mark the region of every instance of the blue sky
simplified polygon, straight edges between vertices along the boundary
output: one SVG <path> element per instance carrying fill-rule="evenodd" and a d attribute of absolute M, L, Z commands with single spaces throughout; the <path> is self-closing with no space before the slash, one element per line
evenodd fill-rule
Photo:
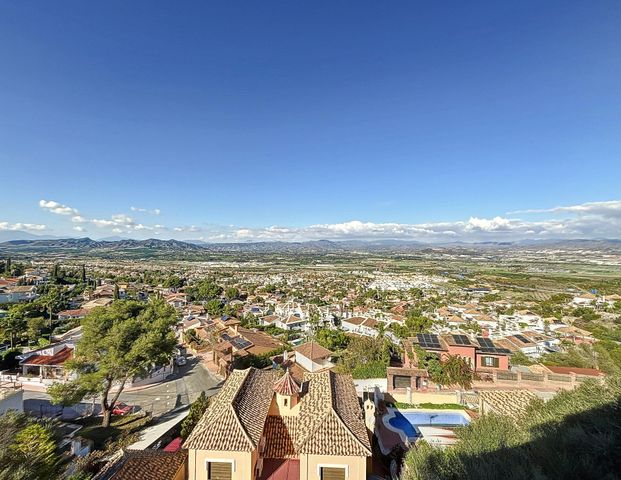
<path fill-rule="evenodd" d="M 559 236 L 621 238 L 621 2 L 529 1 L 510 2 L 380 2 L 374 1 L 260 2 L 58 1 L 3 2 L 0 12 L 0 230 L 28 230 L 36 234 L 66 235 L 197 238 L 220 240 L 347 238 L 484 239 Z"/>

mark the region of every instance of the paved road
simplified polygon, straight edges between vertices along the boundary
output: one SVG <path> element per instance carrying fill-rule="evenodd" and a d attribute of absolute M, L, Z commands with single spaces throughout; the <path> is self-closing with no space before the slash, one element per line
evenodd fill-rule
<path fill-rule="evenodd" d="M 222 383 L 208 372 L 196 359 L 190 357 L 187 364 L 182 367 L 175 367 L 179 369 L 173 377 L 162 383 L 136 391 L 121 393 L 121 401 L 129 405 L 139 405 L 144 409 L 152 412 L 156 416 L 182 405 L 187 405 L 194 401 L 204 390 L 209 397 L 217 392 Z"/>
<path fill-rule="evenodd" d="M 178 370 L 164 382 L 135 391 L 121 393 L 120 401 L 130 405 L 138 405 L 142 410 L 151 411 L 154 416 L 158 416 L 176 407 L 189 404 L 197 398 L 203 390 L 209 396 L 215 394 L 221 386 L 222 382 L 209 373 L 194 357 L 188 357 L 188 363 L 182 367 L 174 367 Z M 38 415 L 42 414 L 50 417 L 54 412 L 60 411 L 60 407 L 55 407 L 50 404 L 50 397 L 45 393 L 24 391 L 24 409 Z M 72 409 L 66 409 L 64 417 L 78 416 Z M 90 404 L 81 404 L 84 409 L 90 408 Z"/>

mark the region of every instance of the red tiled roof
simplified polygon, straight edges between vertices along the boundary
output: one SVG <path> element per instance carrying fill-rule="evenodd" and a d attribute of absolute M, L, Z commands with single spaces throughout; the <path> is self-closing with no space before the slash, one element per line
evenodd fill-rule
<path fill-rule="evenodd" d="M 559 366 L 547 366 L 545 367 L 553 373 L 560 374 L 569 374 L 573 373 L 578 375 L 599 376 L 604 376 L 605 374 L 597 369 L 589 368 L 582 368 Z"/>
<path fill-rule="evenodd" d="M 164 452 L 160 450 L 145 450 L 143 451 L 126 451 L 123 457 L 113 467 L 114 473 L 107 479 L 114 480 L 172 480 L 179 477 L 181 472 L 185 470 L 186 459 L 188 455 L 186 451 L 171 452 Z"/>
<path fill-rule="evenodd" d="M 291 396 L 296 395 L 300 393 L 300 387 L 293 378 L 288 369 L 283 376 L 274 384 L 274 391 L 282 395 Z"/>
<path fill-rule="evenodd" d="M 70 359 L 73 355 L 73 348 L 65 347 L 55 354 L 53 355 L 34 355 L 26 359 L 21 363 L 24 365 L 60 365 Z"/>

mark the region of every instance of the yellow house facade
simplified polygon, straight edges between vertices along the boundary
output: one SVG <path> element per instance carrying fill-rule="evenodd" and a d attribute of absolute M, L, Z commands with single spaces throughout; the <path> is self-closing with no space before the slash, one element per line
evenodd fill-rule
<path fill-rule="evenodd" d="M 190 480 L 355 480 L 366 479 L 368 461 L 371 455 L 371 448 L 361 409 L 351 377 L 327 371 L 306 375 L 299 385 L 287 371 L 280 379 L 274 371 L 250 369 L 233 371 L 221 390 L 212 400 L 208 409 L 184 445 L 188 452 L 187 475 Z"/>

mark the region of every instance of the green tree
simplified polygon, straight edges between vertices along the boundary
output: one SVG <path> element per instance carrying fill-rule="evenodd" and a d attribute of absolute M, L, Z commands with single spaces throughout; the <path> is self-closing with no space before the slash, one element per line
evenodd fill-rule
<path fill-rule="evenodd" d="M 332 351 L 336 351 L 345 349 L 349 343 L 349 338 L 343 331 L 339 330 L 334 330 L 326 328 L 321 328 L 316 331 L 315 336 L 315 341 L 324 347 Z"/>
<path fill-rule="evenodd" d="M 0 416 L 0 480 L 27 480 L 57 478 L 59 467 L 59 453 L 58 446 L 59 438 L 52 423 L 48 421 L 42 421 L 21 413 L 10 411 Z"/>
<path fill-rule="evenodd" d="M 27 329 L 26 333 L 29 341 L 35 342 L 39 339 L 41 335 L 41 331 L 46 327 L 45 319 L 42 317 L 33 317 L 27 319 Z"/>
<path fill-rule="evenodd" d="M 77 347 L 75 359 L 67 366 L 78 374 L 75 384 L 86 394 L 96 394 L 100 397 L 103 416 L 102 426 L 109 427 L 111 413 L 128 380 L 135 376 L 147 374 L 155 365 L 169 363 L 176 340 L 172 327 L 177 323 L 177 313 L 173 308 L 159 299 L 146 304 L 134 301 L 116 301 L 109 307 L 95 308 L 82 322 L 82 338 Z M 112 392 L 114 386 L 116 391 Z"/>
<path fill-rule="evenodd" d="M 81 282 L 84 284 L 88 283 L 87 282 L 86 269 L 85 265 L 82 265 L 81 270 Z"/>
<path fill-rule="evenodd" d="M 431 381 L 447 386 L 457 385 L 463 389 L 470 389 L 474 378 L 474 372 L 466 360 L 466 359 L 458 355 L 448 355 L 441 363 L 441 367 L 442 373 L 437 382 L 433 377 Z"/>
<path fill-rule="evenodd" d="M 225 295 L 228 301 L 233 300 L 239 298 L 240 294 L 239 289 L 235 287 L 227 287 L 225 293 Z"/>
<path fill-rule="evenodd" d="M 435 353 L 426 351 L 417 345 L 413 345 L 411 353 L 418 359 L 418 364 L 419 368 L 427 370 L 429 377 L 434 383 L 444 386 L 459 386 L 464 389 L 471 388 L 475 375 L 472 369 L 464 357 L 457 355 L 448 355 L 445 359 L 441 359 L 439 355 Z"/>
<path fill-rule="evenodd" d="M 222 293 L 223 289 L 219 285 L 212 281 L 208 279 L 204 279 L 187 289 L 188 293 L 197 300 L 204 301 L 209 301 L 214 299 L 218 299 Z"/>
<path fill-rule="evenodd" d="M 52 431 L 39 423 L 32 423 L 16 434 L 14 442 L 9 449 L 25 462 L 32 462 L 35 474 L 34 478 L 51 478 L 57 469 L 58 462 L 57 447 Z"/>
<path fill-rule="evenodd" d="M 171 275 L 166 278 L 162 284 L 165 288 L 181 288 L 184 284 L 185 283 L 183 279 L 178 276 L 174 275 Z"/>
<path fill-rule="evenodd" d="M 17 368 L 19 361 L 16 357 L 22 353 L 22 351 L 20 348 L 15 348 L 6 350 L 0 354 L 0 370 L 11 370 Z"/>
<path fill-rule="evenodd" d="M 390 362 L 392 345 L 389 340 L 385 338 L 375 338 L 359 336 L 351 336 L 347 347 L 342 354 L 339 369 L 347 373 L 351 373 L 357 378 L 367 378 L 386 375 L 386 369 Z"/>
<path fill-rule="evenodd" d="M 213 299 L 206 302 L 205 307 L 206 312 L 210 314 L 211 315 L 218 316 L 222 314 L 223 312 L 223 306 L 224 306 L 221 300 L 217 299 Z"/>
<path fill-rule="evenodd" d="M 53 318 L 53 313 L 60 310 L 63 305 L 63 298 L 61 289 L 55 286 L 50 288 L 47 293 L 38 299 L 37 301 L 45 310 L 48 316 L 48 319 L 50 331 L 50 337 L 51 339 L 51 334 Z"/>
<path fill-rule="evenodd" d="M 11 257 L 7 257 L 6 261 L 5 262 L 5 269 L 4 271 L 6 275 L 11 275 Z"/>
<path fill-rule="evenodd" d="M 63 407 L 63 409 L 77 404 L 86 396 L 87 391 L 83 386 L 76 382 L 60 383 L 62 382 L 56 382 L 48 387 L 47 394 L 51 396 L 51 403 L 55 405 L 59 405 Z"/>
<path fill-rule="evenodd" d="M 12 305 L 6 315 L 0 318 L 0 333 L 5 339 L 9 339 L 12 348 L 13 348 L 18 337 L 20 337 L 26 332 L 27 326 L 27 322 L 25 317 L 23 305 Z"/>
<path fill-rule="evenodd" d="M 416 309 L 413 309 L 408 312 L 408 315 L 405 322 L 405 326 L 407 327 L 411 334 L 422 333 L 428 332 L 429 328 L 433 325 L 433 320 L 420 314 L 420 311 Z"/>
<path fill-rule="evenodd" d="M 520 351 L 517 351 L 511 355 L 510 360 L 511 365 L 526 365 L 524 366 L 532 365 L 534 362 L 527 357 L 524 353 Z"/>
<path fill-rule="evenodd" d="M 200 395 L 191 405 L 188 414 L 181 424 L 181 430 L 180 435 L 183 440 L 187 439 L 188 437 L 207 409 L 209 405 L 209 399 L 203 390 Z"/>

